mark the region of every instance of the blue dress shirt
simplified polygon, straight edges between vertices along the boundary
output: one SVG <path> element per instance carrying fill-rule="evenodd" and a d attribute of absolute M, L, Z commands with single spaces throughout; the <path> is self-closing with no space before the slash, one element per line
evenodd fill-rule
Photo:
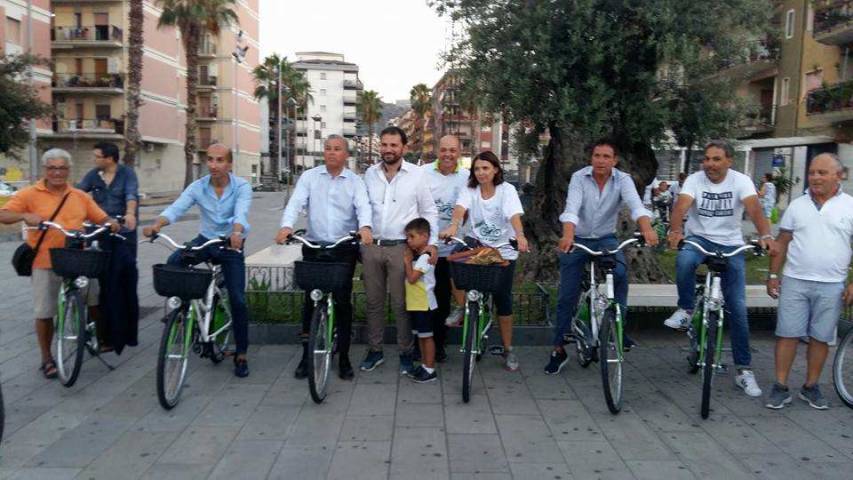
<path fill-rule="evenodd" d="M 91 193 L 94 200 L 110 217 L 123 216 L 127 214 L 127 201 L 138 201 L 138 182 L 137 177 L 133 169 L 124 165 L 118 165 L 112 181 L 108 186 L 101 176 L 101 171 L 96 168 L 89 171 L 77 185 L 78 189 Z M 132 212 L 138 216 L 138 205 L 137 212 Z"/>
<path fill-rule="evenodd" d="M 232 232 L 234 223 L 240 223 L 244 228 L 244 235 L 248 234 L 250 227 L 248 220 L 248 214 L 252 198 L 251 185 L 244 179 L 229 172 L 230 181 L 220 197 L 218 197 L 211 183 L 211 176 L 207 175 L 195 181 L 186 188 L 175 202 L 162 212 L 161 216 L 165 217 L 170 223 L 174 223 L 194 205 L 199 207 L 201 219 L 200 234 L 210 240 L 222 236 L 229 236 Z"/>
<path fill-rule="evenodd" d="M 631 176 L 626 173 L 614 168 L 602 191 L 598 187 L 593 175 L 592 166 L 587 166 L 573 174 L 569 186 L 565 209 L 559 218 L 561 222 L 575 224 L 575 236 L 581 238 L 600 238 L 615 234 L 619 211 L 623 204 L 627 205 L 634 221 L 643 216 L 651 216 L 650 212 L 644 207 Z"/>

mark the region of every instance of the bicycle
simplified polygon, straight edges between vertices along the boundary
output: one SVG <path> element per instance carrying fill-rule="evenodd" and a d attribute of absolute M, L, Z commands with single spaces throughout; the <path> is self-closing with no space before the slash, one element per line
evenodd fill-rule
<path fill-rule="evenodd" d="M 578 363 L 585 369 L 593 361 L 599 362 L 604 394 L 608 408 L 612 414 L 617 414 L 621 411 L 623 399 L 623 364 L 624 360 L 623 339 L 623 313 L 620 306 L 615 299 L 614 273 L 617 263 L 615 255 L 626 247 L 642 241 L 642 234 L 635 234 L 634 238 L 623 241 L 616 249 L 595 251 L 579 243 L 575 243 L 572 250 L 581 249 L 594 258 L 589 264 L 589 277 L 583 284 L 585 288 L 579 299 L 575 314 L 571 323 L 571 336 L 576 346 Z M 596 276 L 596 267 L 604 273 L 604 292 L 601 292 L 601 287 Z"/>
<path fill-rule="evenodd" d="M 714 372 L 726 372 L 726 365 L 721 362 L 722 353 L 723 327 L 725 312 L 725 303 L 721 285 L 721 275 L 727 270 L 728 259 L 751 249 L 758 256 L 763 255 L 763 249 L 754 241 L 740 247 L 729 253 L 718 251 L 710 252 L 697 243 L 689 240 L 683 240 L 679 248 L 683 248 L 683 244 L 690 244 L 706 256 L 704 263 L 707 267 L 707 274 L 697 274 L 696 299 L 693 316 L 685 331 L 690 341 L 688 358 L 688 372 L 692 374 L 702 371 L 702 388 L 700 412 L 702 418 L 707 419 L 709 415 L 711 386 Z"/>
<path fill-rule="evenodd" d="M 70 231 L 55 222 L 43 221 L 33 229 L 44 230 L 51 228 L 57 230 L 67 237 L 66 247 L 49 249 L 53 272 L 62 278 L 58 301 L 57 315 L 54 320 L 57 356 L 56 361 L 58 376 L 61 384 L 66 387 L 73 386 L 79 375 L 86 350 L 110 370 L 115 369 L 101 357 L 96 332 L 96 322 L 90 319 L 84 293 L 89 286 L 91 278 L 97 278 L 103 275 L 108 266 L 110 254 L 99 249 L 96 238 L 110 230 L 110 224 L 101 225 L 83 224 L 87 228 L 95 228 L 88 234 L 81 231 Z M 123 240 L 127 239 L 119 234 L 109 234 Z"/>
<path fill-rule="evenodd" d="M 463 367 L 462 394 L 463 402 L 468 403 L 470 399 L 475 364 L 481 360 L 485 345 L 495 316 L 494 311 L 494 305 L 491 301 L 491 294 L 497 291 L 500 287 L 504 267 L 497 265 L 480 265 L 451 261 L 449 264 L 451 277 L 456 288 L 466 291 L 466 304 L 463 317 L 462 346 L 460 351 L 463 355 Z M 446 241 L 458 244 L 469 250 L 474 248 L 467 242 L 457 237 L 448 237 Z M 498 249 L 507 246 L 517 249 L 517 244 L 514 240 L 490 248 Z M 489 352 L 493 354 L 502 354 L 502 346 Z"/>
<path fill-rule="evenodd" d="M 168 298 L 167 305 L 171 310 L 163 320 L 165 324 L 159 345 L 157 371 L 157 392 L 160 405 L 167 410 L 174 408 L 179 401 L 181 392 L 185 382 L 190 350 L 203 358 L 209 358 L 213 364 L 219 364 L 226 356 L 231 333 L 232 316 L 223 274 L 220 266 L 205 260 L 204 268 L 176 266 L 165 264 L 153 265 L 153 285 L 158 295 Z M 194 254 L 210 246 L 226 244 L 226 237 L 212 239 L 199 246 L 192 246 L 189 242 L 181 246 L 164 233 L 158 233 L 139 243 L 152 243 L 159 238 L 165 239 L 173 249 L 181 251 L 182 258 L 192 261 Z"/>
<path fill-rule="evenodd" d="M 851 359 L 853 359 L 853 326 L 847 330 L 847 331 L 838 344 L 834 358 L 833 371 L 833 379 L 836 392 L 845 405 L 853 409 L 853 365 L 851 365 Z"/>
<path fill-rule="evenodd" d="M 352 277 L 350 264 L 344 263 L 297 261 L 294 265 L 294 278 L 298 286 L 309 294 L 314 306 L 308 337 L 308 379 L 310 395 L 315 403 L 322 403 L 327 395 L 326 391 L 332 359 L 336 349 L 337 338 L 333 292 L 351 288 Z M 319 245 L 311 242 L 303 237 L 305 230 L 298 230 L 290 235 L 287 241 L 289 245 L 296 240 L 309 248 L 320 250 L 330 250 L 344 244 L 356 242 L 361 238 L 357 232 L 353 232 L 328 245 Z"/>

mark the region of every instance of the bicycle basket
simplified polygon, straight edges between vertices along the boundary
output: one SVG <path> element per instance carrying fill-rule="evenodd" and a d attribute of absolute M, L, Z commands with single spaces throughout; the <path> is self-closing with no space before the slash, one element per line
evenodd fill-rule
<path fill-rule="evenodd" d="M 351 285 L 352 279 L 351 265 L 344 263 L 336 263 L 296 261 L 294 265 L 294 278 L 297 285 L 305 291 L 310 291 L 316 289 L 326 292 L 333 292 L 341 290 L 345 290 Z"/>
<path fill-rule="evenodd" d="M 76 278 L 82 276 L 92 278 L 96 278 L 102 276 L 106 271 L 110 256 L 109 252 L 94 250 L 87 250 L 64 248 L 54 248 L 49 250 L 52 264 L 52 270 L 58 275 L 65 278 Z"/>
<path fill-rule="evenodd" d="M 504 267 L 497 265 L 481 265 L 450 261 L 449 263 L 451 276 L 456 288 L 462 290 L 477 290 L 481 292 L 496 293 L 500 288 Z"/>
<path fill-rule="evenodd" d="M 212 280 L 212 271 L 205 269 L 197 269 L 164 264 L 157 264 L 153 266 L 153 280 L 154 288 L 157 294 L 164 297 L 178 297 L 184 300 L 190 300 L 204 298 L 208 288 Z"/>

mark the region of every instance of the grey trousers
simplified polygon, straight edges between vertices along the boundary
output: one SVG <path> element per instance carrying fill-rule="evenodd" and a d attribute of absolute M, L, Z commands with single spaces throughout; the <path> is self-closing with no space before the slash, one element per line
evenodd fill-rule
<path fill-rule="evenodd" d="M 363 269 L 363 278 L 367 300 L 366 314 L 367 318 L 369 347 L 371 351 L 382 351 L 383 334 L 386 321 L 385 306 L 386 292 L 390 293 L 391 310 L 396 320 L 398 346 L 402 354 L 411 352 L 413 345 L 411 326 L 405 306 L 405 270 L 403 257 L 406 244 L 392 246 L 362 245 L 361 250 Z"/>

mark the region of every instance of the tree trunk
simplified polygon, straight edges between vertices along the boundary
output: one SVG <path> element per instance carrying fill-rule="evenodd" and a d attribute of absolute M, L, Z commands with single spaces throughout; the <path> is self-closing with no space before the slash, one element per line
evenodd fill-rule
<path fill-rule="evenodd" d="M 268 110 L 270 113 L 270 118 L 271 128 L 276 129 L 270 140 L 270 146 L 269 150 L 270 154 L 270 169 L 273 175 L 278 179 L 280 178 L 281 165 L 279 165 L 279 159 L 280 145 L 279 140 L 281 133 L 279 127 L 279 123 L 278 119 L 280 114 L 278 110 L 278 100 L 268 95 Z M 280 91 L 276 81 L 277 92 Z"/>
<path fill-rule="evenodd" d="M 373 135 L 374 131 L 373 128 L 373 124 L 371 123 L 368 128 L 368 145 L 369 143 L 368 150 L 368 157 L 367 161 L 368 167 L 373 165 L 372 146 L 373 148 Z"/>
<path fill-rule="evenodd" d="M 198 49 L 200 34 L 197 26 L 189 26 L 181 32 L 186 57 L 187 71 L 186 125 L 185 153 L 185 174 L 184 185 L 185 189 L 194 179 L 194 163 L 197 151 L 197 96 L 198 74 Z"/>
<path fill-rule="evenodd" d="M 131 0 L 129 7 L 129 44 L 127 90 L 126 125 L 126 136 L 124 161 L 126 165 L 131 166 L 135 165 L 141 143 L 141 134 L 139 130 L 139 109 L 142 103 L 141 98 L 141 85 L 143 70 L 143 43 L 144 19 L 143 0 Z"/>

